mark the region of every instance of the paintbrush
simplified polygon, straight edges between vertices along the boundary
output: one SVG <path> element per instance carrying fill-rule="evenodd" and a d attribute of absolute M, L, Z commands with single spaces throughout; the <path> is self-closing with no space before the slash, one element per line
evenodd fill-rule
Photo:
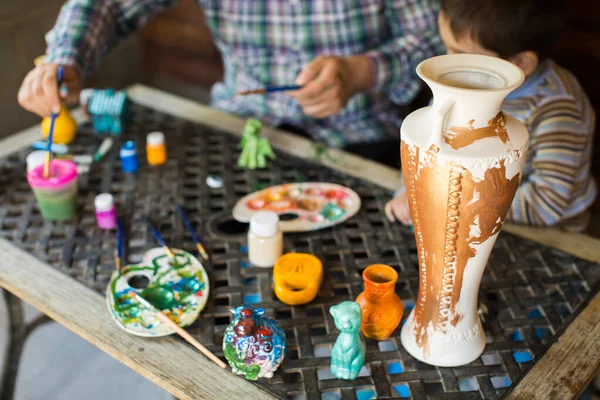
<path fill-rule="evenodd" d="M 162 322 L 171 327 L 174 331 L 208 358 L 222 368 L 226 368 L 226 364 L 207 349 L 195 339 L 186 331 L 173 321 L 166 315 L 155 307 L 140 295 L 133 291 L 128 292 L 141 304 L 154 312 Z"/>
<path fill-rule="evenodd" d="M 147 217 L 144 217 L 144 218 L 152 233 L 152 234 L 159 244 L 163 249 L 169 258 L 169 259 L 174 260 L 175 256 L 171 249 L 169 248 L 164 240 L 160 234 L 153 226 L 150 221 Z"/>
<path fill-rule="evenodd" d="M 194 230 L 182 207 L 178 205 L 177 210 L 184 224 L 190 233 L 193 240 L 197 248 L 200 255 L 204 260 L 208 260 L 209 257 L 206 251 L 201 242 L 201 240 Z"/>
<path fill-rule="evenodd" d="M 124 230 L 121 218 L 118 218 L 117 223 L 117 256 L 115 261 L 116 263 L 116 270 L 120 271 L 123 263 L 124 257 Z"/>
<path fill-rule="evenodd" d="M 281 86 L 269 87 L 261 89 L 251 90 L 239 92 L 238 91 L 237 95 L 242 96 L 260 94 L 265 94 L 284 91 L 291 91 L 298 90 L 302 88 L 302 86 L 298 85 L 293 85 L 291 86 Z"/>
<path fill-rule="evenodd" d="M 52 151 L 53 137 L 56 119 L 60 113 L 51 113 L 51 121 L 47 141 L 46 152 L 43 169 L 43 175 L 44 179 L 48 179 L 50 174 L 50 164 L 52 156 Z M 57 84 L 59 88 L 63 78 L 64 72 L 63 67 L 59 65 L 57 76 Z"/>

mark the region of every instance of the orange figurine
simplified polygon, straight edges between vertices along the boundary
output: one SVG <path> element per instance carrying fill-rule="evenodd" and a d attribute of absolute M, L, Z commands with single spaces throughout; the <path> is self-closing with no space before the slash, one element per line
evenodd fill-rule
<path fill-rule="evenodd" d="M 305 304 L 311 302 L 317 295 L 322 283 L 323 275 L 323 270 L 321 261 L 313 255 L 301 253 L 288 253 L 279 258 L 274 267 L 273 275 L 275 295 L 283 302 L 291 306 Z"/>
<path fill-rule="evenodd" d="M 356 299 L 362 310 L 362 321 L 361 328 L 364 336 L 376 340 L 384 340 L 391 336 L 394 331 L 401 321 L 403 314 L 403 306 L 401 300 L 395 292 L 395 285 L 398 278 L 397 272 L 389 266 L 381 264 L 376 264 L 368 267 L 363 271 L 363 277 L 365 289 Z"/>
<path fill-rule="evenodd" d="M 53 143 L 62 144 L 70 144 L 75 138 L 77 130 L 77 123 L 65 106 L 61 104 L 61 108 L 60 112 L 56 118 L 53 136 Z M 44 138 L 47 138 L 49 133 L 51 122 L 51 117 L 46 117 L 42 119 L 41 128 Z"/>

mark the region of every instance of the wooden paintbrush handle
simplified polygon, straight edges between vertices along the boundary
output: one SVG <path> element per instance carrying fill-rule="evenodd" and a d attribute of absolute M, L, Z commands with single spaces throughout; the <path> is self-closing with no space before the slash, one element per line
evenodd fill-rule
<path fill-rule="evenodd" d="M 211 352 L 207 349 L 194 338 L 186 331 L 170 319 L 169 317 L 162 313 L 158 313 L 159 317 L 163 322 L 167 324 L 175 330 L 180 336 L 197 349 L 216 364 L 222 368 L 226 368 L 226 364 L 217 357 Z"/>
<path fill-rule="evenodd" d="M 226 368 L 226 364 L 222 361 L 190 335 L 190 334 L 178 325 L 162 312 L 156 308 L 139 294 L 133 291 L 128 292 L 139 301 L 138 302 L 154 311 L 160 320 L 167 325 L 171 327 L 174 331 L 208 358 L 222 368 Z"/>

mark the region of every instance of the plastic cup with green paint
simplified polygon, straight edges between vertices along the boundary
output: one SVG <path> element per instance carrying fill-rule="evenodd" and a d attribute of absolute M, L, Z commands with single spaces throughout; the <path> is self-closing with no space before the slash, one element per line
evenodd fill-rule
<path fill-rule="evenodd" d="M 50 169 L 49 178 L 45 179 L 43 175 L 43 165 L 39 166 L 28 172 L 27 179 L 35 195 L 42 215 L 45 219 L 55 221 L 71 219 L 75 214 L 77 202 L 77 167 L 75 163 L 67 160 L 53 159 L 50 164 Z"/>

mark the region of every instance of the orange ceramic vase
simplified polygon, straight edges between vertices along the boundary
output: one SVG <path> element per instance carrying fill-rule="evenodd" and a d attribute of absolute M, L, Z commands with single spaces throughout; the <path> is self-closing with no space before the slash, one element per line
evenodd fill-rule
<path fill-rule="evenodd" d="M 376 340 L 383 340 L 390 337 L 399 324 L 403 314 L 403 306 L 401 300 L 395 292 L 395 285 L 398 278 L 397 272 L 389 266 L 380 264 L 376 264 L 368 267 L 363 271 L 363 277 L 365 289 L 356 299 L 362 310 L 362 323 L 361 328 L 364 336 Z"/>

